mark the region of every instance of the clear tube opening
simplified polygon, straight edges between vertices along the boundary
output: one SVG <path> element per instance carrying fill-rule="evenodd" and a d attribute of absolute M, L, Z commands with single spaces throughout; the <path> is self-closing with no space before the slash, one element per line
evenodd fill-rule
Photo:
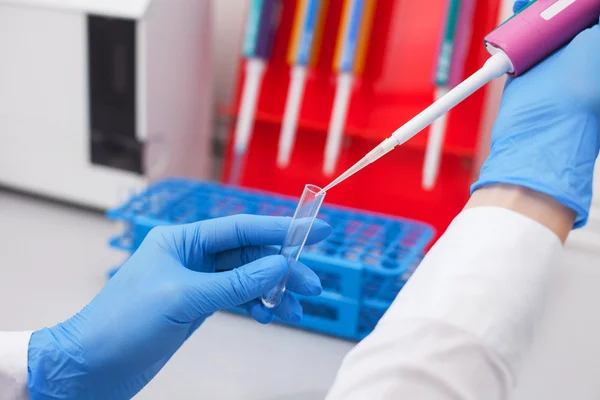
<path fill-rule="evenodd" d="M 318 186 L 308 184 L 305 187 L 289 227 L 280 251 L 280 254 L 284 256 L 288 262 L 289 267 L 293 266 L 293 261 L 298 261 L 313 224 L 325 197 L 325 193 Z M 268 308 L 272 308 L 277 307 L 280 303 L 285 290 L 287 278 L 287 273 L 277 286 L 261 297 L 262 305 Z"/>

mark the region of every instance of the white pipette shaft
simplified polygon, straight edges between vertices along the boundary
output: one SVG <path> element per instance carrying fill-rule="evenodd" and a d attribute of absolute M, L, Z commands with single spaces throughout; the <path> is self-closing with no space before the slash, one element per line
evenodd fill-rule
<path fill-rule="evenodd" d="M 403 144 L 428 126 L 434 121 L 453 108 L 486 84 L 492 80 L 501 77 L 512 69 L 512 64 L 509 58 L 502 52 L 498 52 L 489 59 L 488 59 L 484 66 L 441 98 L 396 131 L 391 135 L 398 141 L 398 145 Z"/>
<path fill-rule="evenodd" d="M 286 168 L 289 164 L 295 140 L 297 124 L 306 82 L 307 68 L 304 66 L 294 66 L 291 71 L 291 75 L 283 121 L 278 150 L 277 164 L 280 168 Z"/>
<path fill-rule="evenodd" d="M 353 79 L 352 73 L 344 72 L 338 76 L 332 116 L 330 123 L 329 128 L 325 151 L 324 174 L 328 176 L 333 174 L 338 160 L 341 148 L 344 130 L 351 94 Z"/>
<path fill-rule="evenodd" d="M 410 121 L 398 129 L 387 139 L 380 144 L 362 159 L 328 185 L 322 191 L 324 192 L 330 189 L 387 153 L 397 146 L 403 144 L 472 94 L 492 80 L 500 77 L 513 70 L 512 63 L 506 54 L 501 51 L 495 51 L 493 56 L 488 60 L 482 68 L 457 86 Z"/>
<path fill-rule="evenodd" d="M 256 106 L 259 95 L 263 77 L 266 65 L 264 60 L 256 58 L 249 58 L 246 63 L 246 73 L 238 120 L 236 125 L 234 145 L 234 150 L 239 153 L 245 153 L 248 147 L 253 126 Z"/>
<path fill-rule="evenodd" d="M 442 147 L 448 120 L 448 114 L 446 113 L 433 122 L 430 131 L 425 156 L 425 160 L 423 168 L 423 178 L 422 185 L 426 190 L 430 190 L 433 188 L 439 172 L 439 168 L 442 151 Z M 441 87 L 436 90 L 435 98 L 439 99 L 445 96 L 449 90 L 447 87 Z"/>

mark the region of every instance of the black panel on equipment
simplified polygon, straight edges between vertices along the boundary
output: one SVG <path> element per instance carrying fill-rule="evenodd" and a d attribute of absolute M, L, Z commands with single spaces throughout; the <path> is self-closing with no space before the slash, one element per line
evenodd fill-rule
<path fill-rule="evenodd" d="M 88 60 L 90 104 L 91 159 L 92 163 L 116 168 L 142 174 L 142 144 L 136 139 L 135 68 L 136 59 L 135 20 L 88 16 Z"/>

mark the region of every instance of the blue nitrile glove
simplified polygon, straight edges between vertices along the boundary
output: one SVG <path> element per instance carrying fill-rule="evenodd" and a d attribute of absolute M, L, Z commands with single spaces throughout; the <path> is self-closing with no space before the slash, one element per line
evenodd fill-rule
<path fill-rule="evenodd" d="M 240 215 L 187 225 L 163 227 L 152 230 L 140 247 L 94 299 L 80 312 L 61 324 L 34 332 L 30 340 L 28 359 L 29 379 L 28 384 L 32 400 L 49 399 L 130 399 L 148 383 L 206 318 L 218 310 L 244 304 L 254 318 L 263 323 L 271 321 L 274 314 L 286 321 L 298 321 L 302 314 L 301 306 L 290 291 L 305 295 L 319 295 L 322 289 L 318 277 L 307 267 L 297 262 L 290 266 L 287 290 L 281 305 L 272 311 L 262 306 L 257 298 L 275 286 L 288 270 L 287 262 L 274 246 L 283 242 L 291 218 Z M 315 243 L 327 237 L 331 230 L 328 224 L 316 220 L 307 242 Z"/>
<path fill-rule="evenodd" d="M 514 6 L 513 5 L 513 10 L 516 14 L 518 12 L 531 2 L 531 0 L 516 0 Z"/>
<path fill-rule="evenodd" d="M 600 146 L 600 26 L 596 25 L 578 35 L 572 42 L 520 77 L 508 81 L 505 88 L 500 109 L 492 135 L 491 153 L 482 168 L 479 179 L 471 188 L 472 192 L 486 185 L 501 183 L 523 186 L 550 196 L 577 213 L 575 227 L 582 227 L 587 221 L 592 197 L 593 173 Z M 518 1 L 515 5 L 516 11 L 528 2 Z"/>

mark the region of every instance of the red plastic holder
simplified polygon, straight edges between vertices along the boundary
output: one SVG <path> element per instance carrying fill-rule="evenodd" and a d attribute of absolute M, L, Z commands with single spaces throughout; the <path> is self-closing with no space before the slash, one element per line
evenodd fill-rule
<path fill-rule="evenodd" d="M 442 24 L 445 0 L 414 1 L 410 0 L 378 0 L 365 70 L 356 80 L 347 119 L 343 147 L 337 166 L 336 175 L 347 169 L 385 138 L 433 102 L 435 88 L 432 80 Z M 296 1 L 286 0 L 272 58 L 267 69 L 257 107 L 256 120 L 241 182 L 242 186 L 297 196 L 307 182 L 323 187 L 333 179 L 322 174 L 325 144 L 335 90 L 335 73 L 331 67 L 343 0 L 330 0 L 325 21 L 324 35 L 317 63 L 309 74 L 299 121 L 297 137 L 289 168 L 281 169 L 276 166 L 277 149 L 290 75 L 286 58 Z M 426 130 L 329 192 L 326 202 L 396 215 L 423 221 L 433 225 L 440 234 L 466 203 L 474 173 L 473 169 L 485 112 L 485 90 L 479 90 L 450 113 L 437 185 L 431 192 L 421 188 L 422 171 L 427 138 Z M 470 47 L 463 76 L 470 75 L 482 66 L 488 56 L 482 40 L 497 24 L 500 0 L 477 1 Z M 241 67 L 235 105 L 222 111 L 235 117 L 238 110 L 245 69 Z M 232 158 L 231 139 L 227 151 L 223 180 L 228 181 Z"/>

